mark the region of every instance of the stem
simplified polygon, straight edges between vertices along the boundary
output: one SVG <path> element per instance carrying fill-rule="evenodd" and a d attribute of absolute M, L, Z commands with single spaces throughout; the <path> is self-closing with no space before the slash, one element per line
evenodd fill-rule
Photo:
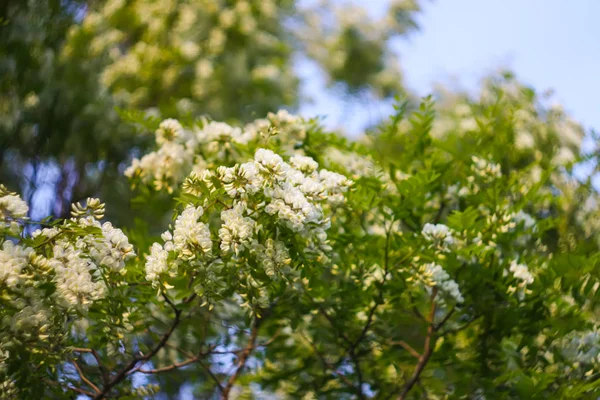
<path fill-rule="evenodd" d="M 427 330 L 427 334 L 425 340 L 423 353 L 420 357 L 411 377 L 406 384 L 398 398 L 398 400 L 405 400 L 410 391 L 418 381 L 422 372 L 427 364 L 433 352 L 432 344 L 434 335 L 436 331 L 436 327 L 434 323 L 434 320 L 436 308 L 435 297 L 437 294 L 437 288 L 434 287 L 431 298 L 431 306 L 429 316 L 429 322 Z"/>
<path fill-rule="evenodd" d="M 252 327 L 250 337 L 246 346 L 240 355 L 236 369 L 233 375 L 229 379 L 224 387 L 223 387 L 220 398 L 223 400 L 229 399 L 230 392 L 245 366 L 255 346 L 256 341 L 262 319 L 255 317 Z"/>
<path fill-rule="evenodd" d="M 78 374 L 84 383 L 85 383 L 93 389 L 96 393 L 100 393 L 100 389 L 87 378 L 86 377 L 76 361 L 74 359 L 72 362 Z"/>

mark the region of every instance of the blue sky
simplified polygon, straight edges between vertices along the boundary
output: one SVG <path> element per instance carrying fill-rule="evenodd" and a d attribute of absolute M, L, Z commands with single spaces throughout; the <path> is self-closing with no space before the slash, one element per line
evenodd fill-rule
<path fill-rule="evenodd" d="M 556 98 L 574 118 L 584 124 L 587 129 L 594 128 L 600 131 L 600 108 L 597 96 L 600 92 L 600 24 L 594 21 L 600 14 L 600 0 L 437 0 L 425 2 L 424 13 L 419 17 L 420 31 L 394 46 L 398 51 L 408 87 L 420 95 L 429 94 L 433 83 L 457 79 L 465 88 L 475 88 L 479 79 L 501 67 L 507 67 L 514 71 L 521 80 L 539 90 L 554 89 Z M 363 107 L 352 107 L 334 102 L 329 96 L 317 95 L 315 104 L 302 108 L 305 114 L 330 114 L 326 121 L 331 127 L 341 124 L 351 132 L 356 132 L 356 126 L 386 113 L 387 109 L 381 106 Z M 313 95 L 323 84 L 313 66 L 306 66 L 302 72 L 311 79 L 305 90 Z M 376 12 L 385 9 L 388 0 L 370 0 L 361 3 Z"/>

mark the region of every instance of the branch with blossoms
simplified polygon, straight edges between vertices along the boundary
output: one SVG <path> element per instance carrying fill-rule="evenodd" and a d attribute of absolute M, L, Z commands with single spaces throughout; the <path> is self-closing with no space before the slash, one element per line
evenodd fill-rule
<path fill-rule="evenodd" d="M 447 348 L 462 352 L 456 345 L 462 331 L 493 358 L 496 344 L 481 337 L 492 329 L 517 349 L 522 345 L 507 326 L 480 330 L 477 320 L 483 315 L 488 323 L 497 312 L 507 321 L 522 311 L 524 323 L 535 321 L 530 329 L 554 327 L 544 314 L 547 291 L 564 303 L 564 293 L 557 282 L 552 289 L 537 286 L 564 273 L 555 270 L 545 240 L 551 222 L 540 223 L 525 211 L 527 189 L 512 193 L 506 170 L 495 156 L 440 159 L 438 163 L 417 158 L 444 151 L 426 137 L 403 141 L 398 162 L 376 163 L 386 150 L 374 154 L 366 144 L 349 144 L 320 131 L 316 124 L 281 112 L 242 127 L 206 120 L 188 129 L 175 120 L 164 120 L 156 131 L 156 149 L 133 162 L 126 172 L 136 187 L 145 187 L 149 193 L 164 192 L 174 197 L 173 219 L 154 236 L 137 232 L 132 237 L 150 248 L 137 255 L 124 232 L 104 221 L 104 205 L 94 198 L 73 206 L 70 219 L 46 222 L 30 235 L 25 232 L 27 205 L 15 194 L 4 189 L 0 192 L 0 274 L 2 337 L 11 337 L 11 342 L 0 342 L 0 379 L 23 386 L 20 376 L 1 375 L 19 369 L 16 354 L 27 354 L 33 375 L 41 378 L 47 392 L 79 393 L 98 399 L 120 396 L 150 396 L 157 391 L 153 376 L 179 372 L 206 381 L 199 390 L 227 400 L 240 390 L 255 391 L 254 381 L 262 391 L 285 391 L 311 397 L 339 393 L 343 396 L 409 399 L 417 391 L 433 396 L 441 389 L 431 374 L 424 373 L 434 358 L 450 357 Z M 568 336 L 573 343 L 563 343 L 576 361 L 578 348 L 594 344 L 594 334 Z M 425 105 L 413 122 L 416 135 L 427 136 L 431 118 Z M 589 269 L 580 290 L 579 299 L 598 288 Z M 219 369 L 220 355 L 232 359 L 231 368 Z M 58 370 L 57 376 L 44 376 L 46 365 Z M 135 377 L 144 375 L 149 383 L 138 388 Z M 445 345 L 435 349 L 441 337 Z M 251 369 L 248 379 L 240 378 Z"/>

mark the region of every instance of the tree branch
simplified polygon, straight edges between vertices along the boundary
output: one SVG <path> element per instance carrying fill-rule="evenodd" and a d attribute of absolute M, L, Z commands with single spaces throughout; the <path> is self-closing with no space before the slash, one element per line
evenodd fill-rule
<path fill-rule="evenodd" d="M 108 372 L 101 361 L 101 359 L 98 353 L 95 349 L 91 348 L 73 348 L 74 353 L 75 352 L 84 353 L 88 353 L 92 354 L 96 361 L 101 372 L 104 384 L 107 384 L 109 380 Z"/>
<path fill-rule="evenodd" d="M 160 340 L 149 352 L 144 355 L 136 356 L 109 381 L 97 395 L 92 398 L 95 400 L 99 400 L 105 398 L 112 388 L 125 379 L 129 372 L 136 367 L 137 363 L 141 361 L 147 361 L 153 357 L 162 348 L 163 348 L 176 328 L 179 324 L 181 320 L 181 315 L 182 311 L 174 306 L 170 300 L 166 302 L 174 309 L 175 317 L 168 331 L 162 336 Z M 169 298 L 165 295 L 162 295 L 167 299 Z"/>
<path fill-rule="evenodd" d="M 137 372 L 145 374 L 155 374 L 170 371 L 193 363 L 198 361 L 205 354 L 198 354 L 198 355 L 180 362 L 169 365 L 164 367 L 146 370 L 142 369 L 134 369 L 129 373 Z"/>
<path fill-rule="evenodd" d="M 300 333 L 301 337 L 306 341 L 307 341 L 313 350 L 313 351 L 318 357 L 323 365 L 325 374 L 327 371 L 327 369 L 330 369 L 334 375 L 339 377 L 346 385 L 354 391 L 360 391 L 355 388 L 353 383 L 343 374 L 337 372 L 335 366 L 330 363 L 326 360 L 324 355 L 319 351 L 314 343 L 310 340 L 302 333 Z"/>
<path fill-rule="evenodd" d="M 73 364 L 79 376 L 83 382 L 84 382 L 93 389 L 96 393 L 100 393 L 100 389 L 87 378 L 86 377 L 82 371 L 78 364 L 75 360 L 72 360 L 72 364 Z"/>
<path fill-rule="evenodd" d="M 229 379 L 226 384 L 223 388 L 221 392 L 221 399 L 225 400 L 229 399 L 230 392 L 245 366 L 252 352 L 255 347 L 256 341 L 261 323 L 262 322 L 262 318 L 255 317 L 252 327 L 249 339 L 247 345 L 241 353 L 238 361 L 236 369 L 234 373 Z"/>
<path fill-rule="evenodd" d="M 92 397 L 93 395 L 94 397 L 94 393 L 87 390 L 78 388 L 73 386 L 66 386 L 66 389 L 70 390 L 77 393 Z M 56 386 L 63 387 L 61 383 L 48 379 L 43 379 L 44 382 L 52 386 Z"/>
<path fill-rule="evenodd" d="M 405 400 L 410 391 L 418 381 L 422 372 L 429 360 L 433 352 L 432 344 L 435 333 L 435 327 L 434 320 L 436 308 L 435 298 L 437 294 L 437 288 L 434 287 L 431 297 L 431 304 L 429 316 L 429 323 L 427 329 L 427 334 L 425 340 L 423 353 L 420 357 L 411 377 L 407 382 L 397 400 Z"/>
<path fill-rule="evenodd" d="M 421 354 L 417 352 L 414 348 L 404 341 L 400 340 L 398 341 L 392 341 L 388 343 L 391 345 L 399 345 L 409 352 L 412 355 L 416 358 L 419 359 L 421 358 Z"/>

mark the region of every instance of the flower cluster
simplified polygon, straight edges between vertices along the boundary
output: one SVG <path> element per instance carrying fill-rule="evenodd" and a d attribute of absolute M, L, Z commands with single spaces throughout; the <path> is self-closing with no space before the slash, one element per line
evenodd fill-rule
<path fill-rule="evenodd" d="M 18 232 L 19 242 L 8 241 L 4 235 L 0 236 L 0 345 L 3 352 L 29 352 L 32 357 L 52 356 L 65 350 L 60 346 L 67 334 L 73 321 L 87 316 L 89 310 L 96 302 L 112 295 L 114 290 L 123 284 L 126 262 L 136 256 L 124 233 L 109 222 L 102 223 L 98 220 L 104 213 L 104 205 L 98 199 L 88 199 L 85 205 L 73 204 L 72 218 L 35 231 L 29 236 L 22 232 L 20 226 Z M 24 215 L 25 208 L 20 206 L 20 213 L 14 214 L 15 207 L 11 208 L 11 216 Z M 10 202 L 20 204 L 21 200 L 16 196 Z M 6 363 L 13 362 L 7 358 Z"/>
<path fill-rule="evenodd" d="M 210 235 L 210 231 L 207 225 L 199 221 L 204 212 L 202 207 L 187 206 L 180 215 L 176 219 L 172 237 L 173 243 L 173 249 L 185 260 L 192 260 L 201 255 L 209 255 L 212 251 L 212 241 Z M 170 235 L 167 231 L 164 236 L 170 239 Z M 165 245 L 170 248 L 168 240 Z"/>
<path fill-rule="evenodd" d="M 157 190 L 165 190 L 172 193 L 192 171 L 201 176 L 209 172 L 208 166 L 222 164 L 223 160 L 242 161 L 247 157 L 238 147 L 255 146 L 266 136 L 276 135 L 279 141 L 289 144 L 302 139 L 309 124 L 301 118 L 291 115 L 285 109 L 275 113 L 269 113 L 266 119 L 258 119 L 242 127 L 232 126 L 223 122 L 201 120 L 200 125 L 188 130 L 182 127 L 178 121 L 171 119 L 162 121 L 155 133 L 155 139 L 158 149 L 145 155 L 140 159 L 134 158 L 124 174 L 134 181 L 138 180 L 145 184 L 151 184 Z M 217 171 L 231 181 L 237 175 L 251 174 L 255 172 L 245 169 L 252 166 L 243 164 L 235 168 L 241 168 L 240 172 L 229 168 L 223 167 Z"/>
<path fill-rule="evenodd" d="M 471 157 L 472 162 L 470 169 L 471 174 L 467 179 L 466 184 L 461 186 L 453 186 L 449 189 L 453 192 L 457 190 L 457 195 L 460 197 L 465 197 L 471 195 L 475 195 L 479 193 L 483 187 L 492 183 L 496 180 L 502 178 L 501 166 L 491 161 L 475 156 Z"/>
<path fill-rule="evenodd" d="M 526 264 L 519 263 L 515 260 L 512 260 L 509 267 L 509 270 L 517 281 L 517 286 L 509 286 L 508 291 L 510 293 L 518 292 L 518 295 L 520 299 L 524 297 L 524 295 L 530 293 L 531 291 L 527 289 L 527 285 L 534 283 L 534 278 L 528 268 Z"/>
<path fill-rule="evenodd" d="M 156 140 L 160 145 L 159 150 L 146 154 L 140 159 L 134 158 L 131 165 L 125 170 L 125 175 L 131 178 L 136 177 L 145 183 L 153 184 L 157 190 L 165 189 L 171 192 L 174 186 L 180 183 L 191 170 L 194 158 L 194 154 L 192 148 L 193 144 L 188 141 L 188 137 L 179 123 L 175 120 L 167 119 L 161 123 L 156 132 Z"/>
<path fill-rule="evenodd" d="M 292 262 L 287 248 L 283 242 L 269 238 L 263 245 L 254 240 L 252 247 L 252 251 L 255 255 L 259 263 L 263 266 L 265 273 L 269 276 L 273 276 L 285 266 L 289 265 Z"/>
<path fill-rule="evenodd" d="M 19 246 L 10 241 L 5 241 L 2 245 L 2 249 L 0 252 L 0 282 L 10 288 L 15 288 L 26 280 L 27 276 L 24 272 L 25 268 L 29 265 L 30 256 L 33 254 L 33 249 Z"/>
<path fill-rule="evenodd" d="M 500 178 L 502 174 L 500 165 L 476 156 L 472 156 L 473 165 L 471 166 L 471 170 L 476 178 L 485 183 L 489 183 L 494 181 L 496 179 Z"/>
<path fill-rule="evenodd" d="M 256 221 L 249 217 L 244 216 L 245 211 L 245 204 L 240 202 L 236 204 L 233 208 L 225 210 L 221 213 L 222 225 L 218 233 L 221 241 L 220 246 L 221 251 L 225 253 L 233 252 L 237 255 L 242 248 L 248 248 L 252 240 L 254 232 L 256 228 Z"/>
<path fill-rule="evenodd" d="M 21 219 L 26 218 L 29 209 L 26 203 L 15 193 L 9 191 L 5 186 L 0 184 L 0 229 L 8 229 L 10 233 L 14 236 L 18 235 L 19 229 L 18 220 Z"/>
<path fill-rule="evenodd" d="M 433 263 L 430 263 L 419 266 L 416 279 L 422 282 L 427 286 L 436 288 L 441 292 L 458 303 L 462 303 L 464 299 L 461 293 L 458 285 L 440 265 Z M 408 279 L 412 281 L 412 278 Z"/>
<path fill-rule="evenodd" d="M 326 215 L 332 206 L 341 204 L 352 182 L 340 174 L 319 168 L 318 162 L 309 157 L 297 154 L 289 158 L 289 163 L 271 150 L 258 148 L 251 161 L 203 171 L 202 176 L 191 174 L 183 185 L 186 192 L 198 197 L 205 207 L 188 205 L 175 220 L 173 231 L 167 231 L 162 236 L 164 244 L 154 243 L 146 260 L 146 278 L 155 284 L 168 288 L 168 276 L 175 277 L 186 271 L 195 277 L 195 291 L 210 302 L 214 300 L 211 296 L 218 296 L 221 288 L 225 288 L 228 271 L 237 269 L 244 288 L 239 294 L 249 303 L 263 304 L 267 299 L 266 283 L 260 281 L 260 276 L 253 276 L 253 269 L 259 270 L 272 280 L 285 270 L 291 279 L 293 273 L 285 268 L 291 264 L 290 249 L 294 242 L 302 243 L 301 251 L 305 257 L 314 257 L 324 263 L 327 259 L 326 253 L 330 250 L 326 232 L 330 223 Z M 221 224 L 217 227 L 211 223 L 217 216 Z M 284 236 L 290 238 L 287 243 L 280 239 Z"/>
<path fill-rule="evenodd" d="M 438 250 L 442 252 L 449 252 L 451 247 L 455 242 L 452 230 L 443 224 L 436 224 L 426 223 L 423 228 L 421 233 L 427 241 L 431 242 L 433 247 Z"/>

